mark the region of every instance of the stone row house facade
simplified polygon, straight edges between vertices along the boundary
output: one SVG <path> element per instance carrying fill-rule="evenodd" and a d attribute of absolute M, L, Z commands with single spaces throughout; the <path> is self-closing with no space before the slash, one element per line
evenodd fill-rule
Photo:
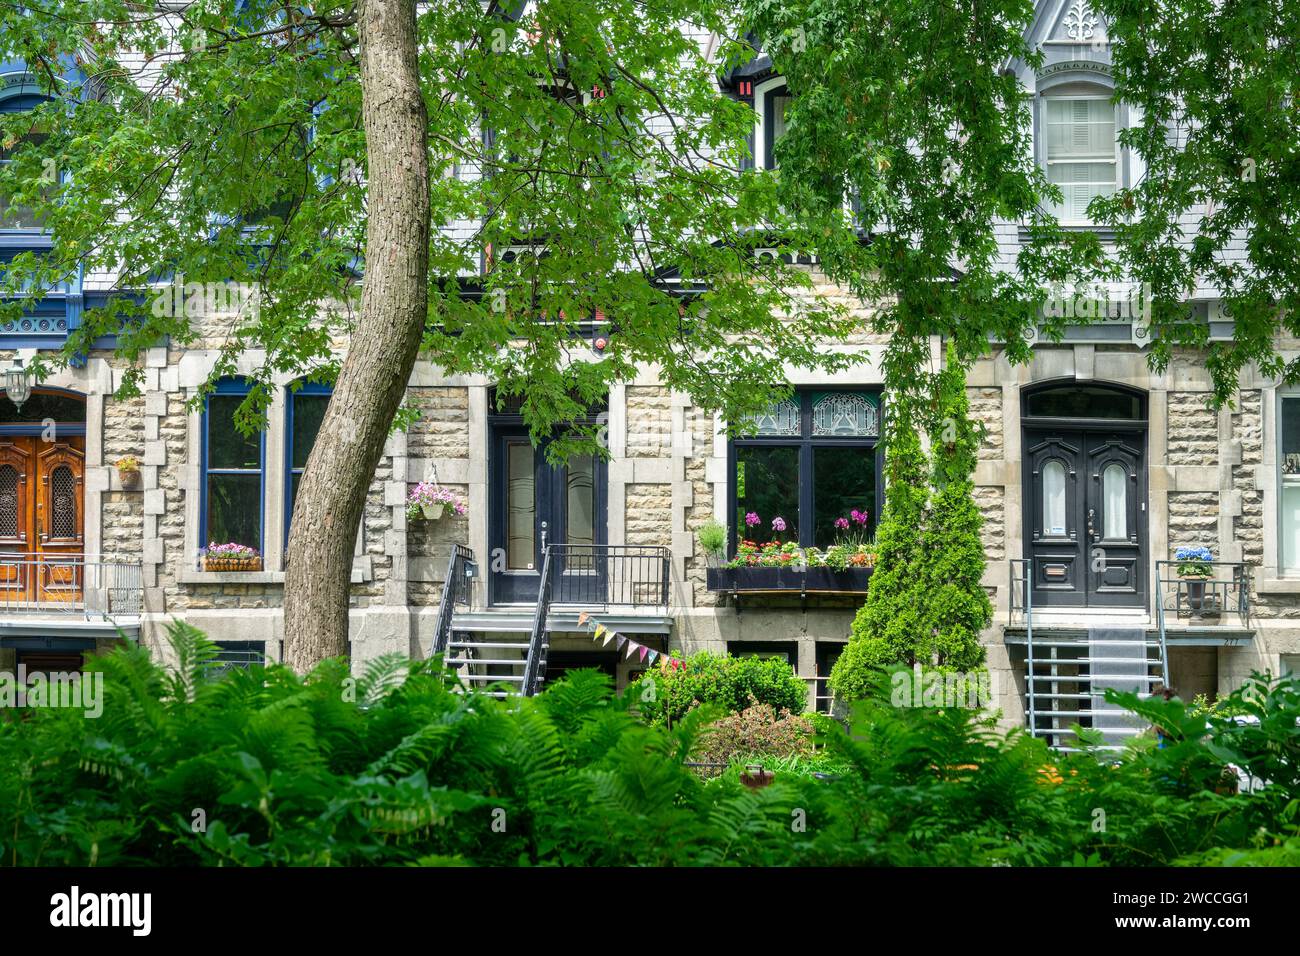
<path fill-rule="evenodd" d="M 421 413 L 410 430 L 391 436 L 370 488 L 353 566 L 351 655 L 356 665 L 387 652 L 423 657 L 432 652 L 454 545 L 471 549 L 474 576 L 459 586 L 458 630 L 507 637 L 532 618 L 547 543 L 600 557 L 604 621 L 652 649 L 783 655 L 810 686 L 810 703 L 826 706 L 826 675 L 847 638 L 862 586 L 813 587 L 796 576 L 751 589 L 711 570 L 696 533 L 712 520 L 743 536 L 745 515 L 781 516 L 802 545 L 829 545 L 835 519 L 858 509 L 875 519 L 881 508 L 879 422 L 886 396 L 879 372 L 884 341 L 866 332 L 851 344 L 865 361 L 835 376 L 794 375 L 795 399 L 756 422 L 751 438 L 732 439 L 713 414 L 663 386 L 650 369 L 611 390 L 605 409 L 610 457 L 551 468 L 485 378 L 449 376 L 422 360 L 409 382 L 408 399 Z M 1199 354 L 1181 353 L 1162 374 L 1149 371 L 1140 316 L 1116 316 L 1036 347 L 1030 364 L 1012 367 L 996 348 L 973 368 L 967 385 L 972 411 L 986 429 L 976 477 L 996 619 L 985 638 L 997 706 L 1011 723 L 1026 720 L 1034 688 L 1095 690 L 1085 679 L 1107 640 L 1163 644 L 1157 669 L 1183 697 L 1227 692 L 1254 670 L 1300 667 L 1300 394 L 1248 372 L 1231 408 L 1209 410 L 1210 378 Z M 0 665 L 67 666 L 125 636 L 163 652 L 165 624 L 179 618 L 205 630 L 233 661 L 280 657 L 285 544 L 294 485 L 329 393 L 284 382 L 259 438 L 238 437 L 231 416 L 241 391 L 232 378 L 196 410 L 188 405 L 216 363 L 216 339 L 180 349 L 163 345 L 148 351 L 142 396 L 116 399 L 124 368 L 107 348 L 43 381 L 22 404 L 0 396 Z M 1062 219 L 1085 229 L 1087 200 L 1141 174 L 1114 135 L 1131 117 L 1110 99 L 1104 25 L 1084 0 L 1044 0 L 1034 32 L 1047 55 L 1042 67 L 1015 66 L 1033 105 L 1039 158 L 1065 190 Z M 112 290 L 85 278 L 34 303 L 30 320 L 0 331 L 0 370 L 56 345 L 81 310 Z M 593 640 L 577 623 L 582 596 L 552 619 L 548 678 L 580 665 L 604 668 L 624 685 L 645 663 Z M 755 107 L 754 164 L 769 165 L 789 98 L 781 78 L 764 57 L 721 80 Z M 429 521 L 407 519 L 406 496 L 419 481 L 435 481 L 465 499 L 468 514 Z M 1198 592 L 1163 563 L 1183 546 L 1207 546 L 1221 564 Z M 212 571 L 204 549 L 220 539 L 258 548 L 256 568 Z M 21 64 L 0 64 L 0 109 L 21 109 L 30 93 Z M 10 222 L 0 233 L 0 249 L 10 254 L 39 242 L 39 229 Z M 1190 303 L 1215 330 L 1225 327 L 1213 289 Z M 126 454 L 140 459 L 139 485 L 127 486 L 113 463 Z M 866 309 L 813 270 L 820 289 L 866 315 Z M 1020 232 L 1008 223 L 1002 233 L 1011 262 Z M 608 601 L 617 584 L 632 596 Z M 1292 358 L 1300 343 L 1278 345 Z"/>

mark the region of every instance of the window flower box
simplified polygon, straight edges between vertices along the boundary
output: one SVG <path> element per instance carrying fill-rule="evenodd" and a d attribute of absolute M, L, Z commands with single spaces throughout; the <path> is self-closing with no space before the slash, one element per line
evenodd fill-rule
<path fill-rule="evenodd" d="M 210 544 L 204 555 L 203 564 L 204 570 L 208 572 L 234 572 L 261 571 L 263 563 L 261 555 L 256 549 L 234 543 Z"/>
<path fill-rule="evenodd" d="M 778 592 L 783 591 L 817 593 L 863 593 L 867 591 L 872 570 L 868 568 L 835 569 L 798 566 L 785 567 L 739 567 L 707 568 L 706 573 L 706 584 L 709 591 L 736 592 Z"/>

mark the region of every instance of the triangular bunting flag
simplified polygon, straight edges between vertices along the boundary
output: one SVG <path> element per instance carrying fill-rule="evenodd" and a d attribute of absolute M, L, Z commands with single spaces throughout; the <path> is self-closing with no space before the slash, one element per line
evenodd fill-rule
<path fill-rule="evenodd" d="M 589 616 L 588 612 L 584 611 L 579 614 L 577 622 L 578 626 L 584 626 L 588 620 Z"/>
<path fill-rule="evenodd" d="M 626 658 L 631 658 L 632 654 L 640 645 L 633 641 L 629 640 L 625 654 Z"/>
<path fill-rule="evenodd" d="M 621 635 L 617 635 L 616 648 L 622 650 L 625 643 L 627 643 L 628 639 Z"/>
<path fill-rule="evenodd" d="M 653 649 L 649 651 L 649 656 L 648 663 L 653 664 L 659 656 L 659 652 Z"/>
<path fill-rule="evenodd" d="M 597 639 L 607 632 L 607 630 L 604 626 L 600 624 L 595 624 L 594 635 Z"/>
<path fill-rule="evenodd" d="M 615 632 L 610 631 L 606 631 L 602 646 L 607 646 L 610 642 L 616 636 Z"/>
<path fill-rule="evenodd" d="M 650 649 L 644 646 L 639 646 L 639 656 L 640 660 L 644 662 Z"/>

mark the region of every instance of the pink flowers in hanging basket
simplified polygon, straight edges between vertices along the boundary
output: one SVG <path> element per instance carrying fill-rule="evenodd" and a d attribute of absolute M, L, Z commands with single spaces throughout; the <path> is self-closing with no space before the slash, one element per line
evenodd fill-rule
<path fill-rule="evenodd" d="M 431 482 L 421 481 L 409 494 L 407 500 L 407 515 L 412 521 L 423 517 L 429 520 L 436 520 L 443 517 L 466 515 L 466 504 L 449 489 L 438 486 Z"/>

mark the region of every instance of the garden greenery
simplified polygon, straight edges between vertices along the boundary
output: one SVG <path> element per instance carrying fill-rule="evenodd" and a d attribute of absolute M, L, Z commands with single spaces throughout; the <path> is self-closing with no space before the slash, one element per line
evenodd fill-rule
<path fill-rule="evenodd" d="M 1254 722 L 1195 711 L 1176 701 L 1115 697 L 1166 732 L 1163 748 L 1148 739 L 1110 764 L 1089 753 L 1057 754 L 1019 731 L 1003 735 L 975 710 L 889 706 L 887 680 L 854 709 L 852 735 L 825 721 L 820 746 L 838 770 L 826 779 L 811 776 L 805 754 L 776 759 L 776 782 L 762 790 L 745 789 L 735 768 L 709 780 L 687 765 L 708 724 L 722 716 L 713 705 L 700 706 L 668 727 L 648 724 L 633 712 L 636 694 L 612 695 L 608 678 L 594 671 L 573 672 L 534 698 L 501 701 L 464 692 L 434 663 L 387 658 L 353 682 L 343 661 L 327 661 L 305 679 L 278 665 L 214 674 L 215 647 L 183 624 L 171 630 L 178 668 L 167 672 L 141 647 L 123 647 L 88 663 L 104 677 L 105 707 L 97 720 L 76 709 L 33 708 L 0 714 L 0 860 L 9 865 L 90 866 L 473 864 L 500 865 L 833 865 L 1152 865 L 1204 863 L 1299 864 L 1300 680 L 1267 681 L 1228 702 Z M 1230 765 L 1270 783 L 1254 793 L 1234 793 L 1223 782 Z"/>
<path fill-rule="evenodd" d="M 885 507 L 875 540 L 876 562 L 865 603 L 853 620 L 850 641 L 832 669 L 830 683 L 837 696 L 850 701 L 867 696 L 876 679 L 875 670 L 888 665 L 918 663 L 967 673 L 982 666 L 985 654 L 979 637 L 992 621 L 992 605 L 982 583 L 986 563 L 980 534 L 983 518 L 973 498 L 973 476 L 980 440 L 979 429 L 971 419 L 963 369 L 950 346 L 947 365 L 934 376 L 932 407 L 926 408 L 902 401 L 895 406 L 887 439 L 885 469 L 888 476 Z M 929 426 L 931 452 L 928 473 L 916 431 L 922 423 Z"/>
<path fill-rule="evenodd" d="M 807 691 L 805 683 L 794 674 L 790 664 L 779 658 L 720 656 L 703 651 L 682 660 L 665 660 L 647 671 L 630 690 L 641 716 L 652 724 L 670 724 L 680 720 L 693 709 L 703 704 L 714 705 L 729 713 L 737 713 L 755 704 L 766 704 L 778 712 L 801 713 L 806 707 Z"/>

